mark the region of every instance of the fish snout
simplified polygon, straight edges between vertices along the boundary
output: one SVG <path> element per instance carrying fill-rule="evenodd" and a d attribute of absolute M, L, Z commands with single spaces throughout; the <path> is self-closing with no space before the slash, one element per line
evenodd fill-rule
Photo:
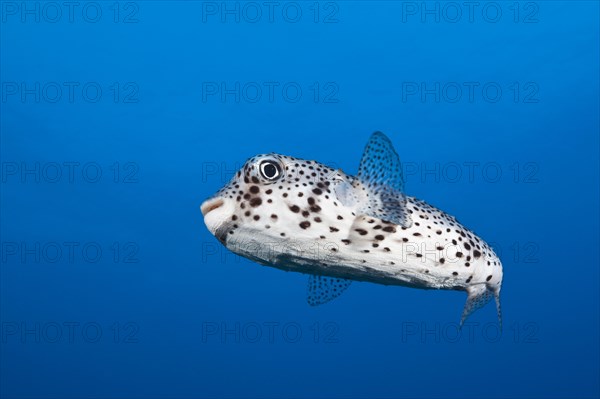
<path fill-rule="evenodd" d="M 207 200 L 202 203 L 200 208 L 203 216 L 204 216 L 205 218 L 208 213 L 221 207 L 225 204 L 222 198 L 212 198 Z"/>
<path fill-rule="evenodd" d="M 200 207 L 204 220 L 204 222 L 209 231 L 214 235 L 219 231 L 226 229 L 229 222 L 232 216 L 235 212 L 235 201 L 228 198 L 218 197 L 213 197 L 203 202 Z"/>

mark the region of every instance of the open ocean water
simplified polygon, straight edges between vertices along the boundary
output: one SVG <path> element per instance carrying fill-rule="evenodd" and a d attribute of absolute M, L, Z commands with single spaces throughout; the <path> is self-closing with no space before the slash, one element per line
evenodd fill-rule
<path fill-rule="evenodd" d="M 481 2 L 309 1 L 255 2 L 215 1 L 0 1 L 1 142 L 0 397 L 5 398 L 376 398 L 599 398 L 599 3 L 595 1 L 485 1 Z M 312 308 L 306 303 L 306 276 L 262 266 L 228 252 L 207 230 L 198 206 L 227 182 L 250 155 L 273 152 L 316 160 L 355 174 L 367 138 L 377 129 L 389 135 L 403 163 L 407 192 L 455 216 L 495 248 L 503 263 L 503 330 L 500 334 L 493 303 L 473 314 L 461 331 L 457 327 L 466 296 L 463 292 L 423 290 L 356 282 L 333 302 Z"/>

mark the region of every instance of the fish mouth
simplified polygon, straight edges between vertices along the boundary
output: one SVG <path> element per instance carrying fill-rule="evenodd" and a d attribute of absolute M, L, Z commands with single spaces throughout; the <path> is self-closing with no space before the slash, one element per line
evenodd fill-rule
<path fill-rule="evenodd" d="M 224 203 L 223 199 L 219 198 L 214 198 L 212 199 L 206 200 L 201 206 L 200 208 L 203 216 L 205 216 L 210 212 L 214 210 L 219 208 L 224 205 Z"/>
<path fill-rule="evenodd" d="M 214 235 L 220 234 L 224 234 L 223 231 L 227 232 L 229 231 L 228 227 L 231 222 L 229 221 L 235 210 L 235 202 L 225 197 L 217 196 L 204 201 L 200 207 L 201 212 L 203 216 L 204 222 L 209 231 Z"/>

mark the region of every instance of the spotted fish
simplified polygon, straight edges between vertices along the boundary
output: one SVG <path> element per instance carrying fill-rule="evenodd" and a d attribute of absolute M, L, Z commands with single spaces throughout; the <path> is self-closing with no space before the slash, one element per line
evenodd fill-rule
<path fill-rule="evenodd" d="M 470 314 L 484 305 L 493 297 L 496 303 L 498 318 L 501 324 L 500 293 L 503 275 L 502 264 L 492 248 L 473 232 L 464 227 L 452 216 L 418 199 L 404 194 L 404 182 L 400 160 L 389 139 L 382 132 L 375 132 L 368 141 L 355 177 L 317 162 L 271 153 L 251 157 L 226 185 L 200 206 L 207 228 L 222 244 L 235 253 L 264 265 L 309 274 L 308 303 L 316 306 L 336 298 L 354 281 L 361 281 L 426 289 L 466 290 L 468 297 L 461 318 L 461 326 Z"/>

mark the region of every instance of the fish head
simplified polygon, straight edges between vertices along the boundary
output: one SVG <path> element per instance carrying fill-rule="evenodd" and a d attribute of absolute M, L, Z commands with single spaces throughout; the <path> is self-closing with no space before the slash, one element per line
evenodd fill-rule
<path fill-rule="evenodd" d="M 334 169 L 317 162 L 272 153 L 257 155 L 247 160 L 241 169 L 236 172 L 231 181 L 200 206 L 208 230 L 227 247 L 233 241 L 260 241 L 265 243 L 292 239 L 309 241 L 318 239 L 330 228 L 324 225 L 324 219 L 330 215 L 323 211 L 326 202 L 327 207 L 343 206 L 336 201 L 335 185 L 342 181 L 349 181 L 351 178 L 338 169 Z"/>

